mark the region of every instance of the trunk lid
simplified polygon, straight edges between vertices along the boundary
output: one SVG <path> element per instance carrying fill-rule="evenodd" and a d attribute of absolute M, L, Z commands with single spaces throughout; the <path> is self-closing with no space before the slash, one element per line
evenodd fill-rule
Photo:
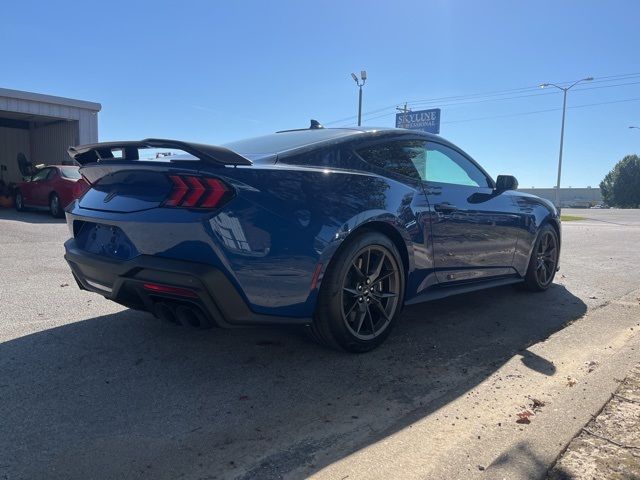
<path fill-rule="evenodd" d="M 96 180 L 82 197 L 79 203 L 80 208 L 123 213 L 146 210 L 160 206 L 170 193 L 172 185 L 166 172 L 148 169 L 142 170 L 117 170 L 103 176 Z M 86 166 L 83 170 L 83 174 L 90 174 L 86 171 L 92 168 Z"/>
<path fill-rule="evenodd" d="M 141 141 L 111 142 L 71 147 L 68 152 L 72 159 L 81 164 L 80 173 L 90 186 L 79 202 L 79 206 L 86 209 L 124 213 L 147 210 L 161 206 L 191 208 L 215 208 L 220 200 L 229 198 L 234 194 L 228 186 L 208 175 L 202 175 L 202 170 L 212 173 L 227 166 L 252 166 L 251 160 L 223 147 L 160 139 L 147 139 Z M 172 151 L 158 152 L 159 148 Z"/>

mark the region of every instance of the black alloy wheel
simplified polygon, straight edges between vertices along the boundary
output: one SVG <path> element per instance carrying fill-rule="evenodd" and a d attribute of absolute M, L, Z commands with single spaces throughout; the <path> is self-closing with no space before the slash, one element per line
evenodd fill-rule
<path fill-rule="evenodd" d="M 529 290 L 538 291 L 545 291 L 552 283 L 557 270 L 559 255 L 559 245 L 558 236 L 554 228 L 548 224 L 543 226 L 534 245 L 525 279 L 525 285 Z"/>
<path fill-rule="evenodd" d="M 364 248 L 357 254 L 349 267 L 343 280 L 342 297 L 342 317 L 346 327 L 355 337 L 361 340 L 371 340 L 382 334 L 389 325 L 397 309 L 399 301 L 399 279 L 400 273 L 391 253 L 385 247 L 378 245 L 373 245 Z"/>
<path fill-rule="evenodd" d="M 386 236 L 379 232 L 370 230 L 364 230 L 357 233 L 342 244 L 327 268 L 322 279 L 314 320 L 307 330 L 314 339 L 325 346 L 357 353 L 371 350 L 381 344 L 390 333 L 403 304 L 405 277 L 404 267 L 396 245 Z"/>

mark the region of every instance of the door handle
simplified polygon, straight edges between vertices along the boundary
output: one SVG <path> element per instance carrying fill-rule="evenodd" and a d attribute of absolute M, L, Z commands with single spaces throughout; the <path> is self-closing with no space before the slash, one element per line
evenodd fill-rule
<path fill-rule="evenodd" d="M 434 207 L 435 211 L 443 213 L 450 213 L 458 210 L 457 207 L 447 202 L 443 202 L 445 203 L 440 203 L 435 205 Z"/>

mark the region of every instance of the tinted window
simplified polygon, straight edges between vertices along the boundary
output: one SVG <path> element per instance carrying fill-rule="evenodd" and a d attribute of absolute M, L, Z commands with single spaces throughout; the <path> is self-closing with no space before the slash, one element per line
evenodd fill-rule
<path fill-rule="evenodd" d="M 32 178 L 32 181 L 38 181 L 46 179 L 50 173 L 52 169 L 48 168 L 45 168 L 36 173 Z"/>
<path fill-rule="evenodd" d="M 70 166 L 71 167 L 60 167 L 60 171 L 63 177 L 71 179 L 77 179 L 81 178 L 78 167 L 74 167 Z"/>
<path fill-rule="evenodd" d="M 340 153 L 338 149 L 334 148 L 322 149 L 287 157 L 282 158 L 278 160 L 279 162 L 296 165 L 329 167 L 339 167 L 340 163 Z"/>
<path fill-rule="evenodd" d="M 316 143 L 358 134 L 359 133 L 348 129 L 308 129 L 304 130 L 284 132 L 227 143 L 222 145 L 231 150 L 242 155 L 268 155 L 293 149 L 309 145 Z"/>
<path fill-rule="evenodd" d="M 472 162 L 460 153 L 448 147 L 434 143 L 428 143 L 426 151 L 426 162 L 416 165 L 422 177 L 427 181 L 460 185 L 482 187 L 486 187 L 490 186 L 486 177 L 482 171 Z"/>
<path fill-rule="evenodd" d="M 420 180 L 420 176 L 414 164 L 423 162 L 425 146 L 425 142 L 421 141 L 394 141 L 358 150 L 358 154 L 371 165 L 399 174 Z"/>

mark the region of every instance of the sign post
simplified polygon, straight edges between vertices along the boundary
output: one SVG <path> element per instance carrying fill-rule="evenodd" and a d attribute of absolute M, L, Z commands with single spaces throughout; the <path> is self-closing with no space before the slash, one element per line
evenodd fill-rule
<path fill-rule="evenodd" d="M 440 125 L 441 109 L 428 109 L 430 110 L 414 111 L 404 111 L 406 112 L 396 114 L 396 128 L 403 128 L 423 131 L 429 133 L 439 134 L 440 130 Z"/>

